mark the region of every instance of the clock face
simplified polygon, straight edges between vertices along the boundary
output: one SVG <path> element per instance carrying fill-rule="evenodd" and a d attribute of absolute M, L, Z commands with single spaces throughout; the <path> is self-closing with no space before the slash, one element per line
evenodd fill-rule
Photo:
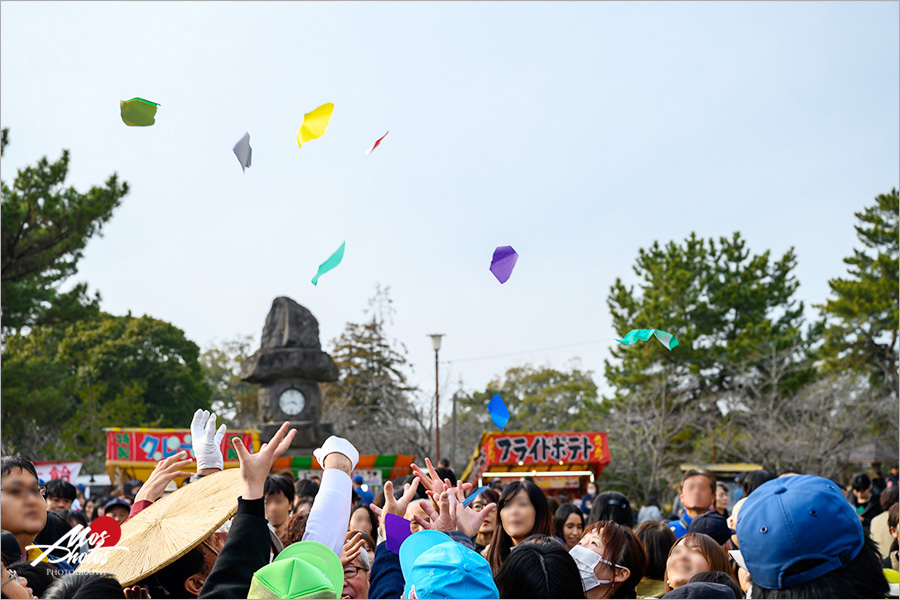
<path fill-rule="evenodd" d="M 281 394 L 279 400 L 279 407 L 286 415 L 297 415 L 305 408 L 305 397 L 298 389 L 288 389 Z"/>

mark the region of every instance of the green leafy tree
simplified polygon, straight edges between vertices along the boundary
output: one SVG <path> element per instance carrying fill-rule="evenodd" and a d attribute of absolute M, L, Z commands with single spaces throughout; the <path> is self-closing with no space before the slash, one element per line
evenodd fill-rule
<path fill-rule="evenodd" d="M 739 362 L 754 362 L 769 345 L 775 344 L 778 349 L 795 347 L 801 336 L 803 303 L 792 299 L 799 284 L 793 273 L 797 261 L 793 249 L 774 261 L 769 251 L 753 256 L 738 232 L 730 238 L 704 241 L 693 234 L 681 244 L 670 242 L 662 248 L 657 241 L 648 249 L 641 249 L 633 271 L 641 280 L 638 290 L 624 285 L 619 278 L 611 288 L 608 303 L 616 331 L 623 335 L 632 329 L 653 328 L 670 332 L 678 338 L 680 344 L 671 352 L 654 340 L 629 346 L 616 344 L 612 350 L 613 361 L 605 361 L 605 375 L 620 399 L 631 393 L 644 391 L 652 379 L 664 371 L 673 393 L 685 389 L 690 380 L 692 397 L 697 400 L 731 389 L 734 383 L 733 371 L 728 365 Z M 807 371 L 797 374 L 794 385 L 799 386 L 812 375 Z"/>
<path fill-rule="evenodd" d="M 246 336 L 212 345 L 201 354 L 200 358 L 205 380 L 212 390 L 212 406 L 219 417 L 233 428 L 246 428 L 253 427 L 259 421 L 257 396 L 259 385 L 242 381 L 240 377 L 241 363 L 252 354 L 252 337 Z"/>
<path fill-rule="evenodd" d="M 211 389 L 204 380 L 199 359 L 199 348 L 173 325 L 150 317 L 114 316 L 101 313 L 98 318 L 83 320 L 67 326 L 37 326 L 29 334 L 10 337 L 4 355 L 2 398 L 2 428 L 4 452 L 22 452 L 32 457 L 52 460 L 73 459 L 100 460 L 105 446 L 102 427 L 125 426 L 188 427 L 195 409 L 210 407 Z"/>
<path fill-rule="evenodd" d="M 820 308 L 823 320 L 819 327 L 823 335 L 821 354 L 826 370 L 864 373 L 869 374 L 873 385 L 896 396 L 898 392 L 898 312 L 900 308 L 898 244 L 898 226 L 900 222 L 900 205 L 897 188 L 888 193 L 876 196 L 875 204 L 856 214 L 859 223 L 855 227 L 862 248 L 854 250 L 853 255 L 843 260 L 848 266 L 848 277 L 829 280 L 832 296 Z"/>
<path fill-rule="evenodd" d="M 389 337 L 386 329 L 394 314 L 389 289 L 378 286 L 367 310 L 368 320 L 362 323 L 347 323 L 345 330 L 333 343 L 331 354 L 339 370 L 339 380 L 323 386 L 323 420 L 334 423 L 340 435 L 346 437 L 363 453 L 401 453 L 427 455 L 430 450 L 431 415 L 416 403 L 417 388 L 409 384 L 407 374 L 409 367 L 405 346 Z"/>
<path fill-rule="evenodd" d="M 508 431 L 582 431 L 598 426 L 598 391 L 590 371 L 583 371 L 574 364 L 569 369 L 561 371 L 547 367 L 536 368 L 529 365 L 508 369 L 503 376 L 491 381 L 485 389 L 458 399 L 457 431 L 458 449 L 466 459 L 476 446 L 484 431 L 496 431 L 486 407 L 493 396 L 499 394 L 509 410 L 510 420 L 504 429 Z M 450 433 L 453 422 L 448 417 L 442 426 L 442 432 Z M 446 450 L 449 440 L 441 444 Z"/>
<path fill-rule="evenodd" d="M 80 283 L 67 292 L 60 291 L 60 286 L 76 272 L 77 264 L 89 239 L 99 234 L 128 190 L 127 182 L 120 183 L 114 173 L 103 186 L 95 186 L 85 193 L 80 193 L 72 187 L 63 187 L 69 168 L 69 151 L 64 150 L 60 160 L 50 163 L 45 156 L 34 166 L 19 170 L 12 187 L 0 181 L 0 223 L 2 251 L 0 274 L 2 309 L 0 324 L 4 338 L 35 326 L 68 323 L 90 316 L 96 316 L 99 311 L 99 296 L 89 297 L 86 284 Z M 8 130 L 3 130 L 2 149 L 8 144 Z"/>

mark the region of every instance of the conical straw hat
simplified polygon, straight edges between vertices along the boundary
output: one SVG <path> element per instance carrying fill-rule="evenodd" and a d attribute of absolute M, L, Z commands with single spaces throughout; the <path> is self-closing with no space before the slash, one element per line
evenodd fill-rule
<path fill-rule="evenodd" d="M 236 513 L 238 496 L 242 493 L 242 482 L 239 468 L 232 468 L 206 476 L 181 488 L 156 502 L 122 525 L 122 536 L 115 546 L 128 549 L 105 551 L 108 558 L 105 564 L 92 560 L 83 562 L 75 571 L 82 572 L 110 573 L 115 576 L 123 587 L 132 585 L 177 560 L 210 536 L 227 520 Z"/>

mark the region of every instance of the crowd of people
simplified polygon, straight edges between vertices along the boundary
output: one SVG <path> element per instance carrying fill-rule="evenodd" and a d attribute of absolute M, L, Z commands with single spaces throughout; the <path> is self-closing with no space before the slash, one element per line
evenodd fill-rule
<path fill-rule="evenodd" d="M 295 432 L 286 424 L 254 454 L 237 439 L 231 441 L 240 460 L 240 493 L 215 523 L 165 512 L 170 509 L 204 512 L 201 479 L 223 477 L 221 452 L 202 448 L 214 439 L 195 439 L 196 475 L 181 470 L 194 461 L 182 452 L 160 461 L 145 483 L 136 482 L 108 498 L 84 498 L 83 491 L 62 480 L 40 484 L 33 464 L 21 456 L 2 457 L 2 594 L 4 598 L 880 598 L 898 596 L 898 490 L 896 469 L 879 481 L 859 472 L 847 488 L 816 475 L 754 471 L 741 478 L 740 498 L 729 507 L 728 489 L 708 470 L 688 470 L 681 478 L 676 506 L 670 514 L 652 496 L 636 511 L 627 497 L 616 491 L 601 491 L 592 482 L 581 500 L 549 496 L 529 478 L 498 480 L 479 490 L 458 480 L 448 464 L 436 467 L 427 459 L 407 476 L 388 482 L 377 496 L 352 474 L 360 455 L 348 440 L 332 436 L 314 454 L 323 469 L 320 477 L 296 480 L 290 473 L 271 473 L 274 460 L 288 449 Z M 133 543 L 162 547 L 150 525 L 171 519 L 189 543 L 163 552 L 131 547 L 119 559 L 79 566 L 67 547 L 42 550 L 105 515 L 116 520 Z M 215 416 L 200 410 L 195 416 L 214 437 Z M 159 502 L 170 493 L 193 494 L 188 502 Z M 399 536 L 397 526 L 409 522 L 409 532 Z M 139 578 L 133 574 L 137 556 L 142 561 Z M 174 481 L 190 476 L 180 489 Z M 75 541 L 88 553 L 91 544 Z"/>

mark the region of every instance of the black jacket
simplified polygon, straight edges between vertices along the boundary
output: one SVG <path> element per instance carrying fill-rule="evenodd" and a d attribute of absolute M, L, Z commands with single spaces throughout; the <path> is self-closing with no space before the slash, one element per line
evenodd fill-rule
<path fill-rule="evenodd" d="M 863 527 L 868 532 L 869 532 L 872 519 L 883 511 L 880 502 L 880 494 L 873 493 L 869 501 L 865 505 L 860 505 L 857 501 L 855 495 L 852 497 L 851 504 L 856 510 L 857 514 L 860 515 Z M 859 510 L 860 507 L 864 507 L 862 511 Z"/>
<path fill-rule="evenodd" d="M 265 519 L 264 498 L 245 500 L 239 497 L 237 511 L 223 547 L 210 574 L 206 579 L 198 597 L 203 598 L 247 598 L 253 574 L 258 570 L 268 564 L 271 542 L 267 520 Z"/>

